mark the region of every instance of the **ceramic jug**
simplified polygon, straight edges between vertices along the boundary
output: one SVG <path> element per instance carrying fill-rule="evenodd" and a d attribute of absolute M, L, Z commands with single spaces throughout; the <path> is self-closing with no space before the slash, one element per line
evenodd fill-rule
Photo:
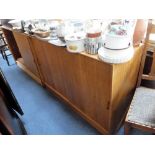
<path fill-rule="evenodd" d="M 133 38 L 133 45 L 136 46 L 137 46 L 144 40 L 147 28 L 148 22 L 148 20 L 142 19 L 138 19 L 135 27 Z"/>

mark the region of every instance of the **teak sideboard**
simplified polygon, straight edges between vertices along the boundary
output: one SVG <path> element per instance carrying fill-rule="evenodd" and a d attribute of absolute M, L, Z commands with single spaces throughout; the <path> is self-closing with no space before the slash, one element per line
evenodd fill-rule
<path fill-rule="evenodd" d="M 50 43 L 24 33 L 19 32 L 3 27 L 3 29 L 6 39 L 9 38 L 9 33 L 13 35 L 16 42 L 12 44 L 17 44 L 18 49 L 12 50 L 10 49 L 13 55 L 22 55 L 17 58 L 15 57 L 18 66 L 28 73 L 31 77 L 37 81 L 44 87 L 45 87 L 66 103 L 86 120 L 94 127 L 103 134 L 112 134 L 116 132 L 119 128 L 123 120 L 133 95 L 135 88 L 137 80 L 142 53 L 142 46 L 135 48 L 134 57 L 129 62 L 121 64 L 110 64 L 103 62 L 99 60 L 97 55 L 90 55 L 84 52 L 79 54 L 74 54 L 67 51 L 65 47 L 60 47 L 53 45 Z M 10 47 L 12 46 L 10 42 Z"/>

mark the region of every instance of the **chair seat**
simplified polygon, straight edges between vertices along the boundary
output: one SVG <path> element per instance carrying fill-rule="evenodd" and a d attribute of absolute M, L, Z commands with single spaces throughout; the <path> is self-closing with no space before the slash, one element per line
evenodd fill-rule
<path fill-rule="evenodd" d="M 144 87 L 140 87 L 136 89 L 134 96 L 132 101 L 126 118 L 126 122 L 129 122 L 143 126 L 153 128 L 155 128 L 155 89 L 148 88 Z"/>

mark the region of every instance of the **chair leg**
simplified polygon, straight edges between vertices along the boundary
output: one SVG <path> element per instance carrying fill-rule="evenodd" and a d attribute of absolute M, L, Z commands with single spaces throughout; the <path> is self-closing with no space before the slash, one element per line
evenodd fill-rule
<path fill-rule="evenodd" d="M 3 60 L 4 58 L 5 60 L 4 55 L 4 54 L 2 50 L 0 50 Z"/>
<path fill-rule="evenodd" d="M 129 123 L 125 123 L 124 126 L 124 133 L 125 135 L 129 135 L 130 134 L 131 126 Z"/>
<path fill-rule="evenodd" d="M 4 50 L 4 56 L 6 61 L 8 65 L 9 67 L 10 65 L 10 64 L 7 56 Z"/>

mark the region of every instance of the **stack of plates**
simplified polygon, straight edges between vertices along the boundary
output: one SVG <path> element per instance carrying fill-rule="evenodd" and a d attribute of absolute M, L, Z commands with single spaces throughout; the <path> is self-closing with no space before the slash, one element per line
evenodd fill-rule
<path fill-rule="evenodd" d="M 98 54 L 99 58 L 103 61 L 109 63 L 117 64 L 122 63 L 129 62 L 127 61 L 131 60 L 134 54 L 134 50 L 132 46 L 126 49 L 118 50 L 113 50 L 107 49 L 103 47 L 99 49 Z"/>

